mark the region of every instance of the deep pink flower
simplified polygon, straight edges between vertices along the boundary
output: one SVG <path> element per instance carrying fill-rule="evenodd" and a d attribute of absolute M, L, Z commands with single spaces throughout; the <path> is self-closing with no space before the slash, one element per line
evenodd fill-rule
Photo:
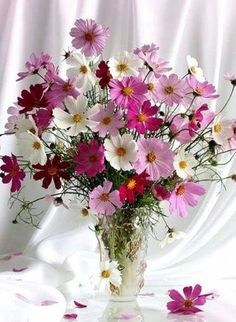
<path fill-rule="evenodd" d="M 63 102 L 64 99 L 69 96 L 74 96 L 72 97 L 77 98 L 80 93 L 78 89 L 76 87 L 76 78 L 72 78 L 65 81 L 61 78 L 59 76 L 55 76 L 54 78 L 54 82 L 50 88 L 50 89 L 45 95 L 48 102 L 54 106 L 56 106 Z"/>
<path fill-rule="evenodd" d="M 76 172 L 77 174 L 81 174 L 85 173 L 88 177 L 93 177 L 99 173 L 103 172 L 105 168 L 104 161 L 104 146 L 100 144 L 95 140 L 92 140 L 89 144 L 83 143 L 79 143 L 77 146 L 79 152 L 74 158 L 75 163 L 76 161 Z"/>
<path fill-rule="evenodd" d="M 48 127 L 50 123 L 53 118 L 53 116 L 52 112 L 53 108 L 51 107 L 46 108 L 48 109 L 41 108 L 43 109 L 39 109 L 33 117 L 37 127 L 40 131 L 41 132 Z"/>
<path fill-rule="evenodd" d="M 23 181 L 25 177 L 25 172 L 22 170 L 21 170 L 17 160 L 16 156 L 12 154 L 12 157 L 7 156 L 3 156 L 2 158 L 2 162 L 6 163 L 1 166 L 1 170 L 6 173 L 2 179 L 2 182 L 5 184 L 10 182 L 11 181 L 12 181 L 11 190 L 11 192 L 19 191 L 21 187 L 21 181 Z"/>
<path fill-rule="evenodd" d="M 147 180 L 148 174 L 144 173 L 141 173 L 143 174 L 133 176 L 129 178 L 127 182 L 121 185 L 119 189 L 120 197 L 121 201 L 123 202 L 126 200 L 131 203 L 134 203 L 136 199 L 136 195 L 141 195 L 144 193 L 145 189 L 145 188 L 150 182 L 151 181 Z"/>
<path fill-rule="evenodd" d="M 196 284 L 193 289 L 193 286 L 185 287 L 183 289 L 184 296 L 181 295 L 177 290 L 173 289 L 169 290 L 169 295 L 172 300 L 166 304 L 169 311 L 170 309 L 171 313 L 174 313 L 191 314 L 203 311 L 197 307 L 205 304 L 207 299 L 209 296 L 213 296 L 213 293 L 203 294 L 201 295 L 202 288 L 199 284 Z"/>
<path fill-rule="evenodd" d="M 29 91 L 25 90 L 22 91 L 21 94 L 22 97 L 18 97 L 18 105 L 22 107 L 24 108 L 20 110 L 20 114 L 30 112 L 35 108 L 46 107 L 47 105 L 47 101 L 44 94 L 44 89 L 42 84 L 37 84 L 35 85 L 31 85 L 29 89 Z"/>
<path fill-rule="evenodd" d="M 191 137 L 194 137 L 196 133 L 195 132 L 202 128 L 206 127 L 207 126 L 214 120 L 215 114 L 214 112 L 209 111 L 208 105 L 206 104 L 204 104 L 202 105 L 194 111 L 190 117 L 190 121 L 188 125 L 189 129 L 189 134 L 190 132 Z"/>
<path fill-rule="evenodd" d="M 101 25 L 95 22 L 94 20 L 90 19 L 82 20 L 84 19 L 78 19 L 75 23 L 75 27 L 71 28 L 70 35 L 75 38 L 72 41 L 73 46 L 78 49 L 82 47 L 82 52 L 87 56 L 97 55 L 101 54 L 105 46 L 107 39 L 109 35 L 109 28 L 105 28 Z"/>
<path fill-rule="evenodd" d="M 21 72 L 17 74 L 20 77 L 16 80 L 18 81 L 21 80 L 30 75 L 35 74 L 42 68 L 46 68 L 50 63 L 52 59 L 49 55 L 42 52 L 41 54 L 37 56 L 35 53 L 31 54 L 29 61 L 26 62 L 25 66 L 27 70 L 26 72 Z"/>
<path fill-rule="evenodd" d="M 159 78 L 157 86 L 155 93 L 158 100 L 165 103 L 166 105 L 171 106 L 181 103 L 182 100 L 185 94 L 184 92 L 185 86 L 185 84 L 183 80 L 179 79 L 177 75 L 176 74 L 172 74 L 169 76 L 163 75 Z"/>
<path fill-rule="evenodd" d="M 189 121 L 188 117 L 180 116 L 182 115 L 176 115 L 178 116 L 174 116 L 170 122 L 170 127 L 169 127 L 172 134 L 176 140 L 183 144 L 189 143 L 192 139 L 192 136 L 190 135 L 189 126 Z"/>
<path fill-rule="evenodd" d="M 108 86 L 109 83 L 112 76 L 109 70 L 109 67 L 105 61 L 101 61 L 98 66 L 98 69 L 96 71 L 96 76 L 101 79 L 100 80 L 99 83 L 102 89 L 103 89 Z"/>
<path fill-rule="evenodd" d="M 145 134 L 148 130 L 151 131 L 157 131 L 163 123 L 163 120 L 160 118 L 154 117 L 157 112 L 158 112 L 158 108 L 155 106 L 151 106 L 151 102 L 147 100 L 147 101 L 144 102 L 142 106 L 139 106 L 135 104 L 131 105 L 128 110 L 127 117 L 128 119 L 127 128 L 131 129 L 135 128 L 138 133 L 141 134 Z"/>
<path fill-rule="evenodd" d="M 138 159 L 133 165 L 134 168 L 138 174 L 139 174 L 145 171 L 149 176 L 149 180 L 157 180 L 161 177 L 165 178 L 172 174 L 174 170 L 173 165 L 174 156 L 174 152 L 170 148 L 170 144 L 157 139 L 157 138 L 142 138 L 137 141 L 138 147 Z"/>
<path fill-rule="evenodd" d="M 211 84 L 210 85 L 207 81 L 200 83 L 202 82 L 198 82 L 194 76 L 189 76 L 187 79 L 187 81 L 188 85 L 192 88 L 193 92 L 196 96 L 201 96 L 205 98 L 214 99 L 219 97 L 219 95 L 214 93 L 216 93 L 215 87 Z"/>
<path fill-rule="evenodd" d="M 89 205 L 90 209 L 96 213 L 96 214 L 101 215 L 111 216 L 116 210 L 116 208 L 120 208 L 122 207 L 122 203 L 120 199 L 119 191 L 115 190 L 111 192 L 110 191 L 112 187 L 112 182 L 106 180 L 103 182 L 103 186 L 100 185 L 93 189 L 93 190 L 89 195 Z"/>
<path fill-rule="evenodd" d="M 158 184 L 155 184 L 152 188 L 152 193 L 155 198 L 160 201 L 164 200 L 168 200 L 170 196 L 170 193 L 165 187 Z"/>
<path fill-rule="evenodd" d="M 123 125 L 122 114 L 119 110 L 115 112 L 115 105 L 110 101 L 107 106 L 107 108 L 104 108 L 101 104 L 97 113 L 93 114 L 89 117 L 90 120 L 95 121 L 94 125 L 91 125 L 91 127 L 94 132 L 99 132 L 100 137 L 105 137 L 107 133 L 113 136 L 115 136 L 119 134 L 119 130 Z"/>
<path fill-rule="evenodd" d="M 110 80 L 109 85 L 111 87 L 110 92 L 111 98 L 116 104 L 122 106 L 120 107 L 126 108 L 135 103 L 140 104 L 145 100 L 145 95 L 147 92 L 147 88 L 146 86 L 139 78 L 131 76 L 132 77 L 124 77 L 121 81 L 113 79 Z"/>
<path fill-rule="evenodd" d="M 200 196 L 205 194 L 206 190 L 200 184 L 192 182 L 183 182 L 183 183 L 176 185 L 175 189 L 172 192 L 169 199 L 170 205 L 170 213 L 173 215 L 178 215 L 184 217 L 188 217 L 187 206 L 191 206 L 192 207 L 196 206 L 198 202 L 195 196 Z"/>

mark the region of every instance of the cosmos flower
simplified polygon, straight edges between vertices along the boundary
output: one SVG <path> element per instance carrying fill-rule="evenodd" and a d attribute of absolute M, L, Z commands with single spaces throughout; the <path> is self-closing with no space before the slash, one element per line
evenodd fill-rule
<path fill-rule="evenodd" d="M 198 66 L 198 61 L 193 57 L 189 55 L 188 54 L 186 58 L 187 60 L 187 64 L 189 73 L 195 77 L 199 82 L 203 82 L 205 81 L 205 77 L 204 77 L 202 69 Z"/>
<path fill-rule="evenodd" d="M 100 270 L 97 285 L 99 292 L 104 293 L 102 292 L 110 293 L 110 287 L 112 283 L 112 286 L 118 287 L 120 286 L 122 281 L 121 274 L 121 273 L 118 268 L 118 263 L 119 262 L 106 260 L 107 261 L 102 261 L 100 264 Z"/>
<path fill-rule="evenodd" d="M 12 156 L 6 156 L 6 155 L 2 157 L 2 161 L 5 163 L 0 167 L 3 172 L 4 172 L 4 176 L 2 178 L 2 182 L 5 184 L 11 182 L 11 191 L 12 193 L 20 190 L 21 186 L 21 181 L 23 181 L 25 177 L 25 173 L 20 167 L 17 160 L 16 156 L 12 154 Z"/>
<path fill-rule="evenodd" d="M 178 150 L 180 151 L 175 155 L 173 164 L 177 174 L 180 178 L 185 179 L 188 177 L 192 177 L 194 174 L 195 173 L 194 168 L 198 163 L 198 162 L 195 158 L 192 153 L 188 152 L 185 151 L 183 147 L 182 149 Z"/>
<path fill-rule="evenodd" d="M 109 83 L 112 76 L 110 72 L 109 66 L 108 66 L 107 62 L 103 61 L 101 61 L 98 66 L 98 69 L 96 71 L 96 75 L 100 80 L 99 79 L 99 84 L 101 87 L 103 89 L 108 86 Z"/>
<path fill-rule="evenodd" d="M 228 139 L 229 139 L 234 136 L 234 132 L 233 127 L 234 122 L 231 120 L 225 118 L 224 116 L 220 115 L 217 117 L 216 117 L 212 125 L 212 136 L 215 142 L 221 145 L 224 145 L 228 143 Z"/>
<path fill-rule="evenodd" d="M 210 85 L 207 81 L 201 82 L 199 82 L 194 76 L 190 76 L 188 77 L 187 78 L 187 82 L 193 91 L 194 95 L 204 97 L 204 98 L 215 99 L 219 97 L 219 95 L 214 93 L 216 93 L 215 87 L 211 84 Z"/>
<path fill-rule="evenodd" d="M 167 245 L 172 243 L 177 240 L 185 238 L 186 234 L 182 231 L 178 231 L 174 229 L 170 228 L 164 238 L 159 244 L 161 248 L 163 248 Z"/>
<path fill-rule="evenodd" d="M 44 89 L 42 85 L 43 84 L 38 84 L 34 85 L 31 85 L 28 92 L 26 89 L 21 92 L 21 97 L 18 97 L 18 102 L 17 102 L 19 106 L 23 107 L 24 108 L 20 110 L 20 114 L 30 112 L 35 108 L 47 107 L 47 101 L 44 94 Z"/>

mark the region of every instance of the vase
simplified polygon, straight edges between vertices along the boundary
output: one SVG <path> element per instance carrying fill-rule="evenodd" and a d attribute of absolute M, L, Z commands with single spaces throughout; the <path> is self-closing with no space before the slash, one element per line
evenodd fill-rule
<path fill-rule="evenodd" d="M 100 222 L 98 237 L 100 249 L 100 260 L 116 261 L 121 274 L 122 281 L 118 288 L 110 283 L 110 290 L 111 296 L 110 300 L 117 301 L 130 301 L 135 300 L 139 292 L 144 285 L 144 274 L 146 267 L 146 262 L 148 227 L 146 217 L 150 212 L 145 208 L 129 208 L 125 209 L 119 209 L 110 217 L 103 217 Z"/>

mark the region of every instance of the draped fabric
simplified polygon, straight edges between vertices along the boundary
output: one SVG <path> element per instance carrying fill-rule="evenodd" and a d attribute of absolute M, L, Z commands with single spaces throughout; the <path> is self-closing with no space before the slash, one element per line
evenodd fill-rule
<path fill-rule="evenodd" d="M 29 85 L 29 80 L 15 83 L 17 73 L 24 70 L 24 64 L 31 53 L 47 52 L 53 57 L 55 64 L 62 64 L 63 47 L 66 51 L 71 44 L 69 32 L 76 18 L 92 18 L 111 29 L 111 35 L 104 53 L 106 58 L 125 49 L 129 51 L 139 46 L 153 42 L 160 46 L 161 56 L 170 61 L 173 71 L 180 75 L 184 75 L 186 71 L 186 55 L 190 54 L 198 59 L 207 79 L 215 85 L 221 97 L 216 104 L 212 104 L 212 109 L 219 111 L 229 95 L 230 87 L 223 77 L 224 72 L 236 72 L 236 36 L 235 32 L 236 4 L 234 0 L 145 0 L 76 0 L 30 0 L 0 0 L 0 28 L 1 32 L 0 53 L 0 73 L 1 77 L 0 96 L 0 131 L 4 132 L 4 125 L 7 119 L 7 107 L 11 106 L 22 89 Z M 39 230 L 25 224 L 11 224 L 18 207 L 8 208 L 9 189 L 5 185 L 1 185 L 0 254 L 24 252 L 29 257 L 15 256 L 8 260 L 0 261 L 1 272 L 0 287 L 6 294 L 20 293 L 14 287 L 17 273 L 25 282 L 23 295 L 2 301 L 0 295 L 0 303 L 16 303 L 16 313 L 19 302 L 44 312 L 43 321 L 59 321 L 65 306 L 64 299 L 56 287 L 69 299 L 76 295 L 78 283 L 82 285 L 81 289 L 85 296 L 90 291 L 86 286 L 97 262 L 96 241 L 92 232 L 78 222 L 76 214 L 63 208 L 56 208 L 47 201 L 38 203 L 39 211 L 44 210 Z M 209 185 L 207 194 L 203 197 L 199 206 L 191 211 L 188 218 L 170 218 L 170 223 L 179 230 L 184 230 L 187 234 L 186 238 L 161 249 L 157 241 L 151 238 L 148 252 L 147 287 L 199 282 L 214 289 L 225 280 L 235 283 L 236 271 L 235 249 L 236 245 L 236 184 L 232 181 L 228 181 L 225 189 L 215 184 Z M 9 136 L 0 139 L 1 154 L 8 154 L 17 150 L 15 139 Z M 28 182 L 24 193 L 31 200 L 46 193 L 37 184 Z M 236 118 L 235 105 L 236 97 L 234 96 L 225 112 L 227 117 Z M 222 166 L 222 177 L 236 172 L 236 162 Z M 26 316 L 22 312 L 22 320 L 6 319 L 1 321 L 37 321 L 34 314 Z M 37 282 L 38 291 L 36 297 L 31 298 L 32 304 L 23 298 L 33 294 L 33 282 Z M 12 259 L 20 268 L 31 267 L 21 272 L 13 272 Z M 161 224 L 157 228 L 158 237 L 163 239 L 164 231 Z M 228 307 L 228 322 L 233 321 L 231 305 L 227 303 Z M 210 314 L 206 321 L 224 321 Z M 230 283 L 223 287 L 227 295 Z M 57 303 L 45 302 L 49 305 L 41 305 L 46 299 Z"/>

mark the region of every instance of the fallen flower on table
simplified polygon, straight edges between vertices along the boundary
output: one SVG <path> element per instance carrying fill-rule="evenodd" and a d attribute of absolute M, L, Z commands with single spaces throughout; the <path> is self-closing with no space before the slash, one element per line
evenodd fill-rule
<path fill-rule="evenodd" d="M 74 301 L 74 303 L 76 307 L 76 308 L 83 309 L 81 308 L 86 308 L 87 306 L 87 305 L 79 303 L 80 302 Z"/>
<path fill-rule="evenodd" d="M 65 314 L 63 317 L 64 319 L 69 320 L 76 320 L 78 316 L 77 314 L 73 313 L 71 314 Z"/>
<path fill-rule="evenodd" d="M 173 313 L 191 314 L 203 311 L 196 306 L 203 305 L 204 305 L 209 297 L 213 298 L 213 293 L 203 294 L 201 296 L 202 287 L 198 284 L 196 284 L 194 288 L 192 286 L 186 287 L 183 288 L 184 297 L 177 290 L 173 289 L 169 290 L 169 295 L 172 300 L 173 301 L 168 302 L 167 305 L 168 310 L 170 310 L 172 314 Z"/>

